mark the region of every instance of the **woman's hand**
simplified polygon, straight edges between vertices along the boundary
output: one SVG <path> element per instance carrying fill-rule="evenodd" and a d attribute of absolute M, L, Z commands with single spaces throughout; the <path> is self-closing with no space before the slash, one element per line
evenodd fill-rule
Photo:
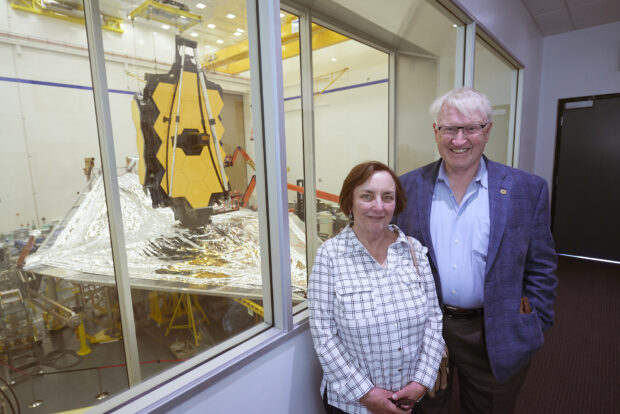
<path fill-rule="evenodd" d="M 374 414 L 403 414 L 403 409 L 398 407 L 391 399 L 394 394 L 392 391 L 374 387 L 359 400 L 364 406 Z"/>
<path fill-rule="evenodd" d="M 426 387 L 414 381 L 412 381 L 400 390 L 392 394 L 390 398 L 401 410 L 411 410 L 418 401 L 424 396 L 427 391 Z"/>

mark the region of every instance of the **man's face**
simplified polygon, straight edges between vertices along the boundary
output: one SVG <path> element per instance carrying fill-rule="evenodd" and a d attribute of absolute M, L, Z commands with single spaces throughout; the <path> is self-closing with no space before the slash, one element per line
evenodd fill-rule
<path fill-rule="evenodd" d="M 455 136 L 448 137 L 442 136 L 439 127 L 454 126 L 482 125 L 487 123 L 487 119 L 484 114 L 475 112 L 471 115 L 467 116 L 461 113 L 453 107 L 443 107 L 438 116 L 437 124 L 433 124 L 437 144 L 440 155 L 444 162 L 447 174 L 459 174 L 466 173 L 475 174 L 488 139 L 492 123 L 490 122 L 479 133 L 473 134 L 468 134 L 462 129 L 459 128 Z"/>

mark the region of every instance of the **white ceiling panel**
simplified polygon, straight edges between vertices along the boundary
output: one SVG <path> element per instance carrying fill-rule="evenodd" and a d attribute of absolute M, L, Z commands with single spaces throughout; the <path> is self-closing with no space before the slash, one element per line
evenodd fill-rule
<path fill-rule="evenodd" d="M 552 35 L 574 30 L 620 21 L 620 0 L 522 0 L 528 11 L 544 36 Z"/>
<path fill-rule="evenodd" d="M 565 9 L 566 5 L 564 0 L 522 0 L 529 12 L 532 16 L 548 13 L 556 11 L 560 9 Z"/>
<path fill-rule="evenodd" d="M 574 30 L 574 27 L 572 23 L 567 9 L 561 9 L 554 12 L 539 15 L 534 17 L 535 22 L 539 27 L 544 35 L 546 36 Z"/>
<path fill-rule="evenodd" d="M 576 28 L 580 29 L 602 24 L 614 22 L 620 20 L 620 0 L 601 1 L 580 5 L 576 5 L 570 8 L 571 15 Z"/>

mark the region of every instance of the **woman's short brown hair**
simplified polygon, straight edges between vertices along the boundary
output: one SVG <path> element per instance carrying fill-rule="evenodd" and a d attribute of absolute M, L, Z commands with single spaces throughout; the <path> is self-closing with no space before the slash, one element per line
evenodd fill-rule
<path fill-rule="evenodd" d="M 406 195 L 398 177 L 389 166 L 377 161 L 367 161 L 354 166 L 345 179 L 339 197 L 339 203 L 341 210 L 348 217 L 352 210 L 353 198 L 353 193 L 355 188 L 363 183 L 371 177 L 375 172 L 385 171 L 389 173 L 395 182 L 396 192 L 396 203 L 394 215 L 400 214 L 406 208 Z"/>

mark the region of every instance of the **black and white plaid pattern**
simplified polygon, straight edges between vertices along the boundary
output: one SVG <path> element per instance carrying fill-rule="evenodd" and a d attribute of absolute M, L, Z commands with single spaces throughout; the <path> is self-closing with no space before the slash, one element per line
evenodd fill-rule
<path fill-rule="evenodd" d="M 308 288 L 311 336 L 324 373 L 321 388 L 322 394 L 327 386 L 328 403 L 350 413 L 369 413 L 358 400 L 374 387 L 397 391 L 413 380 L 429 388 L 434 385 L 444 346 L 442 335 L 442 314 L 439 307 L 432 274 L 425 249 L 416 239 L 411 238 L 418 263 L 419 275 L 415 270 L 407 238 L 395 225 L 389 227 L 398 232 L 398 238 L 389 248 L 386 263 L 382 266 L 374 260 L 348 225 L 338 236 L 328 240 L 318 249 Z"/>

